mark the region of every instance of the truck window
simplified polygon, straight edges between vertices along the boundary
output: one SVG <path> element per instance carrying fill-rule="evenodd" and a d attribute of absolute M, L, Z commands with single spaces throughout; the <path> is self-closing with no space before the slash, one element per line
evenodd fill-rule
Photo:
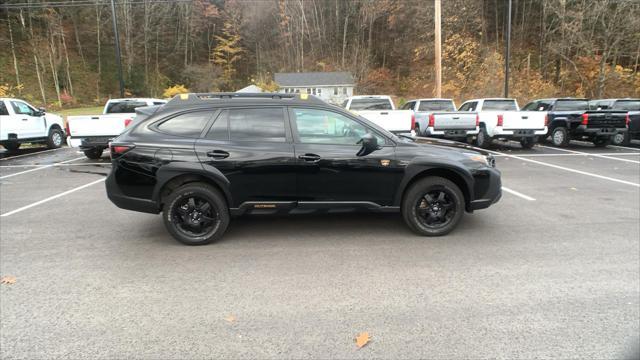
<path fill-rule="evenodd" d="M 640 111 L 640 100 L 620 100 L 615 102 L 612 108 L 612 109 L 617 110 L 638 111 Z"/>
<path fill-rule="evenodd" d="M 284 112 L 282 108 L 254 108 L 252 109 L 232 109 L 228 111 L 230 138 L 233 141 L 249 141 L 272 142 L 286 142 Z"/>
<path fill-rule="evenodd" d="M 459 109 L 459 111 L 475 111 L 475 110 L 477 106 L 477 102 L 473 101 L 474 102 L 469 102 L 462 105 L 461 106 Z"/>
<path fill-rule="evenodd" d="M 521 109 L 524 111 L 537 111 L 539 110 L 537 106 L 538 104 L 538 102 L 530 102 Z"/>
<path fill-rule="evenodd" d="M 351 99 L 350 110 L 392 110 L 391 100 L 387 99 Z"/>
<path fill-rule="evenodd" d="M 179 115 L 164 121 L 157 125 L 157 129 L 161 132 L 172 135 L 198 138 L 212 114 L 211 112 L 199 111 L 201 112 L 192 112 Z"/>
<path fill-rule="evenodd" d="M 564 111 L 585 110 L 589 110 L 589 104 L 587 100 L 575 100 L 557 100 L 554 107 L 554 111 Z"/>
<path fill-rule="evenodd" d="M 16 114 L 28 115 L 32 116 L 35 112 L 35 110 L 25 103 L 20 101 L 11 101 L 11 104 L 13 109 Z"/>
<path fill-rule="evenodd" d="M 454 105 L 451 101 L 441 100 L 443 101 L 437 100 L 432 101 L 421 101 L 419 105 L 418 111 L 455 111 Z"/>
<path fill-rule="evenodd" d="M 404 110 L 413 110 L 414 106 L 415 106 L 415 102 L 408 102 L 402 106 L 401 109 Z"/>
<path fill-rule="evenodd" d="M 0 101 L 0 116 L 5 115 L 9 115 L 8 110 L 4 102 L 5 101 Z"/>
<path fill-rule="evenodd" d="M 485 100 L 483 106 L 482 110 L 487 111 L 517 111 L 518 109 L 514 100 Z"/>
<path fill-rule="evenodd" d="M 123 101 L 119 102 L 115 101 L 113 102 L 109 102 L 106 110 L 106 114 L 119 113 L 135 113 L 135 109 L 138 107 L 142 107 L 147 106 L 147 103 L 142 101 Z"/>

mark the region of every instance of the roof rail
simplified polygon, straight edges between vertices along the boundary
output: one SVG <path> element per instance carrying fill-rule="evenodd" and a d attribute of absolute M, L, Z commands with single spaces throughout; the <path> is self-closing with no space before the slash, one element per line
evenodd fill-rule
<path fill-rule="evenodd" d="M 196 93 L 180 94 L 173 97 L 167 104 L 167 106 L 173 106 L 191 104 L 204 104 L 208 101 L 214 100 L 251 99 L 262 99 L 285 100 L 299 100 L 314 103 L 324 103 L 322 100 L 312 95 L 306 94 L 260 93 L 247 93 L 225 92 L 221 92 L 219 93 Z"/>

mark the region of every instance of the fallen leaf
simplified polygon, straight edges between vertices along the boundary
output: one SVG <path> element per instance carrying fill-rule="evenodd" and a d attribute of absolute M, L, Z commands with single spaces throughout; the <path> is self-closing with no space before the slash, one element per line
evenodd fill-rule
<path fill-rule="evenodd" d="M 358 335 L 355 340 L 356 342 L 356 346 L 359 348 L 361 348 L 366 345 L 370 341 L 370 337 L 368 332 L 363 332 L 359 334 Z"/>
<path fill-rule="evenodd" d="M 0 283 L 5 284 L 9 284 L 7 285 L 14 284 L 16 281 L 16 277 L 12 276 L 4 276 L 0 278 Z"/>
<path fill-rule="evenodd" d="M 234 315 L 230 315 L 226 317 L 225 320 L 230 323 L 234 323 L 236 321 L 236 317 Z"/>
<path fill-rule="evenodd" d="M 570 190 L 574 191 L 578 191 L 578 189 L 574 187 L 571 187 Z"/>

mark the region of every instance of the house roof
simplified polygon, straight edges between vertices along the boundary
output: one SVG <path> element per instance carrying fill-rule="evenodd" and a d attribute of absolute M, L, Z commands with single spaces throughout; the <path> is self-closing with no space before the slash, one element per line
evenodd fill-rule
<path fill-rule="evenodd" d="M 303 72 L 299 73 L 275 73 L 275 81 L 280 87 L 287 86 L 309 86 L 338 85 L 353 85 L 354 81 L 350 72 Z"/>
<path fill-rule="evenodd" d="M 250 85 L 236 91 L 238 93 L 259 93 L 263 92 L 263 89 L 255 85 Z"/>

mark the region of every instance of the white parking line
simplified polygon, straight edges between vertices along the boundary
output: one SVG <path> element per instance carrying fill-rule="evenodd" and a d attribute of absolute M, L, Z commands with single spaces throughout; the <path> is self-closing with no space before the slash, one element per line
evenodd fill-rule
<path fill-rule="evenodd" d="M 60 162 L 54 164 L 46 165 L 32 169 L 19 172 L 3 176 L 0 176 L 0 180 L 27 173 L 44 169 L 56 166 L 57 165 L 75 161 L 82 159 L 84 159 L 84 157 L 79 157 L 77 158 Z"/>
<path fill-rule="evenodd" d="M 596 157 L 607 159 L 616 160 L 625 162 L 629 162 L 633 163 L 640 164 L 640 161 L 634 160 L 617 158 L 600 154 L 594 153 L 588 153 L 577 151 L 559 148 L 545 146 L 543 145 L 539 145 L 539 147 L 555 150 L 561 151 L 569 153 L 578 154 Z"/>
<path fill-rule="evenodd" d="M 10 157 L 0 159 L 0 161 L 10 160 L 13 159 L 26 156 L 42 154 L 43 153 L 55 151 L 64 149 L 68 149 L 69 148 L 60 147 L 62 148 L 50 149 L 41 151 L 25 154 L 18 155 Z"/>
<path fill-rule="evenodd" d="M 502 190 L 509 193 L 526 200 L 531 201 L 535 201 L 536 199 L 532 197 L 526 195 L 511 189 L 502 186 Z"/>
<path fill-rule="evenodd" d="M 33 203 L 11 211 L 0 215 L 0 217 L 6 217 L 23 211 L 50 201 L 80 190 L 101 182 L 104 182 L 106 178 L 102 178 L 92 182 L 58 194 Z"/>
<path fill-rule="evenodd" d="M 107 165 L 111 165 L 111 163 L 105 162 L 101 163 L 82 163 L 78 164 L 64 163 L 58 163 L 47 165 L 23 164 L 25 165 L 3 165 L 5 166 L 0 165 L 0 169 L 7 168 L 14 168 L 35 167 L 48 167 L 52 166 L 56 167 L 61 166 L 69 166 L 67 167 L 76 166 L 92 166 Z"/>
<path fill-rule="evenodd" d="M 517 156 L 524 157 L 562 157 L 581 156 L 594 155 L 590 153 L 554 153 L 552 154 L 520 154 Z M 625 153 L 619 152 L 621 153 L 599 153 L 595 155 L 599 155 L 620 156 L 640 156 L 640 152 L 634 153 Z M 499 155 L 497 154 L 493 157 L 507 157 L 510 155 Z M 550 149 L 556 149 L 555 147 Z"/>
<path fill-rule="evenodd" d="M 596 174 L 574 169 L 552 164 L 547 163 L 514 155 L 507 154 L 495 151 L 489 150 L 485 150 L 495 154 L 499 154 L 503 155 L 523 161 L 529 162 L 544 166 L 550 167 L 567 171 L 584 175 L 615 182 L 624 184 L 629 185 L 640 188 L 640 184 L 618 179 Z"/>
<path fill-rule="evenodd" d="M 640 152 L 640 149 L 636 148 L 621 146 L 613 145 L 609 145 L 610 147 L 623 149 L 634 150 Z"/>

